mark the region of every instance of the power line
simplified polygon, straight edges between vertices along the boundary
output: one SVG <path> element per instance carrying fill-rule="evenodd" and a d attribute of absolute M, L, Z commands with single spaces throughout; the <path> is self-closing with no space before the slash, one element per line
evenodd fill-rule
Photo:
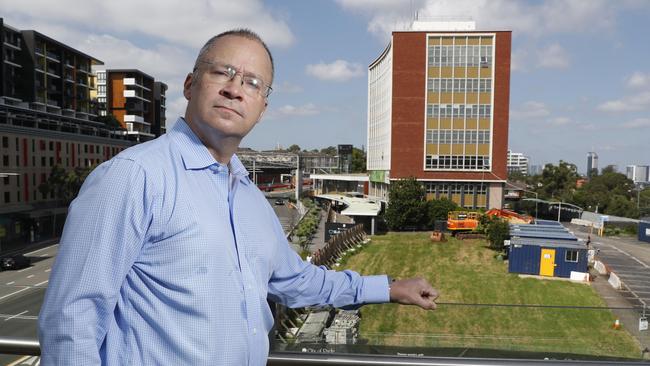
<path fill-rule="evenodd" d="M 483 303 L 473 303 L 451 302 L 435 302 L 439 305 L 457 306 L 476 307 L 499 307 L 522 308 L 538 308 L 561 309 L 573 309 L 596 310 L 640 310 L 644 307 L 639 306 L 625 307 L 592 306 L 563 305 L 553 305 L 531 304 L 505 304 Z"/>

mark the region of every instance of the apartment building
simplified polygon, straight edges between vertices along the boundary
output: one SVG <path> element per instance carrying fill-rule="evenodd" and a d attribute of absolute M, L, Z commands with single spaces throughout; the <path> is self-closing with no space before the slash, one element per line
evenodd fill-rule
<path fill-rule="evenodd" d="M 122 133 L 132 140 L 139 142 L 150 140 L 165 132 L 165 119 L 166 103 L 165 94 L 168 86 L 161 82 L 156 82 L 153 77 L 137 69 L 104 69 L 97 67 L 94 70 L 97 76 L 97 98 L 100 107 L 99 111 L 100 115 L 112 115 L 117 119 L 121 127 Z"/>
<path fill-rule="evenodd" d="M 529 166 L 529 159 L 522 153 L 515 153 L 508 149 L 507 156 L 507 167 L 508 173 L 518 172 L 524 175 L 528 175 L 529 173 L 528 164 Z"/>
<path fill-rule="evenodd" d="M 507 177 L 507 157 L 510 75 L 511 31 L 476 31 L 473 22 L 427 22 L 415 21 L 409 31 L 393 31 L 389 45 L 369 67 L 368 88 L 368 153 L 367 166 L 370 182 L 369 195 L 385 200 L 391 181 L 413 176 L 425 186 L 428 199 L 447 198 L 466 208 L 490 208 L 502 206 L 504 187 Z"/>
<path fill-rule="evenodd" d="M 103 64 L 97 59 L 34 30 L 19 30 L 8 25 L 0 17 L 0 251 L 10 250 L 13 246 L 55 235 L 61 229 L 67 208 L 61 207 L 61 202 L 51 195 L 44 195 L 38 188 L 48 178 L 53 166 L 58 164 L 67 170 L 95 165 L 107 160 L 134 143 L 115 133 L 110 127 L 96 120 L 98 105 L 92 96 L 96 86 L 91 66 Z"/>
<path fill-rule="evenodd" d="M 628 165 L 626 168 L 626 174 L 627 178 L 631 180 L 636 184 L 647 184 L 650 180 L 650 166 L 646 165 Z"/>

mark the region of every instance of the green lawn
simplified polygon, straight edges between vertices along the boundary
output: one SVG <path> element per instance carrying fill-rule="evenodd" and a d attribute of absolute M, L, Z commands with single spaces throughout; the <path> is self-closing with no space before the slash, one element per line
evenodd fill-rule
<path fill-rule="evenodd" d="M 370 305 L 362 308 L 361 337 L 373 344 L 401 346 L 470 347 L 528 351 L 547 351 L 603 356 L 639 358 L 640 352 L 639 344 L 627 331 L 611 329 L 615 317 L 607 310 L 560 309 L 442 305 L 435 311 L 429 312 L 412 307 L 391 305 Z M 486 243 L 481 240 L 458 241 L 452 238 L 446 243 L 431 243 L 427 233 L 391 233 L 381 236 L 374 236 L 369 244 L 345 260 L 341 267 L 356 270 L 363 274 L 387 273 L 396 278 L 405 278 L 418 275 L 427 278 L 440 292 L 439 301 L 445 303 L 469 303 L 604 306 L 604 302 L 590 286 L 566 281 L 520 278 L 515 274 L 508 273 L 507 262 L 494 259 L 494 252 L 486 248 Z"/>

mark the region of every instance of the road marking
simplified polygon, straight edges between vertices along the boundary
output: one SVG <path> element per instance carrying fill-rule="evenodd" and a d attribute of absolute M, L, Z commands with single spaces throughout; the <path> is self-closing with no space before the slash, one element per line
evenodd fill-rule
<path fill-rule="evenodd" d="M 25 361 L 35 356 L 24 356 L 9 364 L 6 365 L 8 366 L 16 366 Z"/>
<path fill-rule="evenodd" d="M 34 274 L 27 276 L 27 279 L 31 278 L 35 276 Z"/>
<path fill-rule="evenodd" d="M 45 272 L 50 272 L 51 270 L 51 268 L 49 268 L 44 271 Z"/>
<path fill-rule="evenodd" d="M 30 267 L 26 267 L 26 268 L 16 271 L 19 272 L 23 272 L 28 270 L 32 268 Z"/>
<path fill-rule="evenodd" d="M 40 257 L 45 257 L 51 255 L 47 253 L 45 254 L 40 255 Z"/>
<path fill-rule="evenodd" d="M 40 286 L 49 282 L 49 280 L 45 280 L 47 281 L 44 281 L 34 285 L 36 287 Z"/>
<path fill-rule="evenodd" d="M 22 312 L 14 315 L 10 317 L 9 317 L 4 320 L 5 322 L 9 320 L 20 316 L 28 312 L 28 310 L 26 310 Z"/>
<path fill-rule="evenodd" d="M 43 248 L 24 254 L 26 255 L 31 255 L 47 249 L 52 248 L 58 246 L 58 244 L 56 244 Z"/>
<path fill-rule="evenodd" d="M 3 299 L 9 297 L 26 290 L 30 289 L 32 287 L 25 287 L 21 289 L 12 293 L 5 295 L 1 297 L 0 298 L 1 301 Z"/>
<path fill-rule="evenodd" d="M 11 285 L 15 283 L 15 281 L 11 281 L 11 282 L 6 283 L 6 285 Z"/>

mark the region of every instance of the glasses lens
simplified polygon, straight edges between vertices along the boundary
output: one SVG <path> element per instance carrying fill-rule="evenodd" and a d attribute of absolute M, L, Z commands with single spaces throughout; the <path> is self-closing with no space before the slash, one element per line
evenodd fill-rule
<path fill-rule="evenodd" d="M 271 92 L 271 88 L 264 83 L 261 78 L 253 74 L 245 74 L 239 71 L 233 66 L 216 62 L 203 61 L 209 65 L 209 73 L 210 77 L 214 82 L 221 83 L 225 83 L 233 80 L 238 73 L 242 76 L 242 87 L 246 94 L 253 96 L 259 95 L 266 98 Z"/>

